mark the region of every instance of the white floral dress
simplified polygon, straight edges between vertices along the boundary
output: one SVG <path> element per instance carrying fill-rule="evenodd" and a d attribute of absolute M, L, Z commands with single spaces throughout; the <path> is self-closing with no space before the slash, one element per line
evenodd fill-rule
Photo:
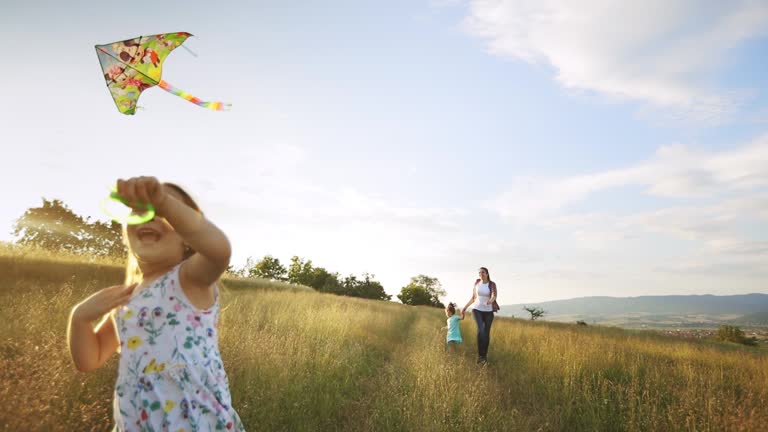
<path fill-rule="evenodd" d="M 231 396 L 218 345 L 219 304 L 217 286 L 215 304 L 207 310 L 197 310 L 185 296 L 179 281 L 179 264 L 133 297 L 128 304 L 117 311 L 115 317 L 120 340 L 120 362 L 114 397 L 115 430 L 148 432 L 153 431 L 187 432 L 204 431 L 244 431 L 243 425 L 231 404 Z"/>

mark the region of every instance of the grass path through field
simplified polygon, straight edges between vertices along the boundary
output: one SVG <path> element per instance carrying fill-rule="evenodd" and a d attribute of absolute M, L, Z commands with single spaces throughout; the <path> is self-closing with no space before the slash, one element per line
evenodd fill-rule
<path fill-rule="evenodd" d="M 518 398 L 510 398 L 509 393 L 516 391 L 513 383 L 501 380 L 497 366 L 490 364 L 484 367 L 478 366 L 475 362 L 474 324 L 468 319 L 461 324 L 465 342 L 456 353 L 446 353 L 444 346 L 445 332 L 440 330 L 445 318 L 439 310 L 419 308 L 410 329 L 403 337 L 394 352 L 372 381 L 366 384 L 368 390 L 354 411 L 360 413 L 345 424 L 344 430 L 433 431 L 455 428 L 480 431 L 499 430 L 538 430 L 540 424 L 546 424 L 546 419 L 529 418 L 522 414 L 515 404 Z"/>

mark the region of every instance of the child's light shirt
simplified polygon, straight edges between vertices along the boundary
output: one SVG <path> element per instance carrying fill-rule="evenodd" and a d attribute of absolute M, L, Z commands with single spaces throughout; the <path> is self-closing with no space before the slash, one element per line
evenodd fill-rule
<path fill-rule="evenodd" d="M 448 329 L 447 334 L 446 341 L 453 341 L 458 343 L 462 342 L 460 327 L 460 318 L 456 313 L 447 319 L 447 323 Z"/>
<path fill-rule="evenodd" d="M 231 396 L 218 345 L 218 331 L 219 307 L 217 286 L 215 304 L 207 310 L 197 310 L 186 297 L 180 285 L 179 264 L 133 297 L 126 306 L 119 309 L 115 315 L 120 342 L 119 370 L 114 395 L 114 417 L 117 431 L 240 431 L 244 430 L 241 420 L 231 405 Z"/>

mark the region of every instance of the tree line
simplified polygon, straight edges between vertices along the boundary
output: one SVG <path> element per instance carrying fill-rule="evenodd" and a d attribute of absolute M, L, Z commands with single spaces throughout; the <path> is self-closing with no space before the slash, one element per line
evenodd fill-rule
<path fill-rule="evenodd" d="M 123 241 L 121 224 L 114 222 L 103 222 L 78 215 L 59 199 L 50 200 L 43 198 L 42 206 L 27 209 L 24 214 L 15 221 L 12 233 L 16 237 L 15 244 L 25 247 L 40 248 L 54 253 L 126 259 L 128 251 Z M 309 286 L 320 292 L 378 300 L 391 300 L 392 296 L 386 293 L 381 283 L 375 280 L 375 275 L 366 272 L 359 277 L 352 274 L 343 277 L 338 273 L 313 264 L 312 260 L 294 256 L 285 267 L 278 258 L 267 255 L 257 261 L 249 257 L 242 267 L 230 266 L 226 271 L 233 276 L 248 278 L 260 278 Z M 409 283 L 403 287 L 397 297 L 403 304 L 445 307 L 439 298 L 447 295 L 437 278 L 421 274 L 411 278 Z"/>
<path fill-rule="evenodd" d="M 376 281 L 373 274 L 365 273 L 359 278 L 354 275 L 343 277 L 337 272 L 331 272 L 322 267 L 314 265 L 311 260 L 293 256 L 290 263 L 287 267 L 282 264 L 279 259 L 268 254 L 256 262 L 252 257 L 248 258 L 243 266 L 238 268 L 231 265 L 227 271 L 232 275 L 247 278 L 260 278 L 291 283 L 311 287 L 320 292 L 379 300 L 391 300 L 391 295 L 387 294 L 380 282 Z"/>

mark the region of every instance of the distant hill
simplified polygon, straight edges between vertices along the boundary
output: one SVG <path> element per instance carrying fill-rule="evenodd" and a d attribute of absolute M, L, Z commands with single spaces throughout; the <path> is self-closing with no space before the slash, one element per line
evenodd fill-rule
<path fill-rule="evenodd" d="M 645 322 L 662 322 L 673 323 L 696 322 L 713 324 L 717 322 L 740 321 L 748 317 L 753 321 L 768 324 L 768 294 L 752 293 L 754 294 L 720 296 L 712 295 L 684 295 L 621 297 L 595 296 L 535 303 L 501 305 L 501 314 L 507 316 L 527 317 L 527 313 L 522 308 L 526 306 L 543 308 L 547 313 L 544 319 L 556 321 L 570 321 L 578 319 L 599 322 L 613 322 L 619 324 L 630 322 L 634 324 Z"/>

